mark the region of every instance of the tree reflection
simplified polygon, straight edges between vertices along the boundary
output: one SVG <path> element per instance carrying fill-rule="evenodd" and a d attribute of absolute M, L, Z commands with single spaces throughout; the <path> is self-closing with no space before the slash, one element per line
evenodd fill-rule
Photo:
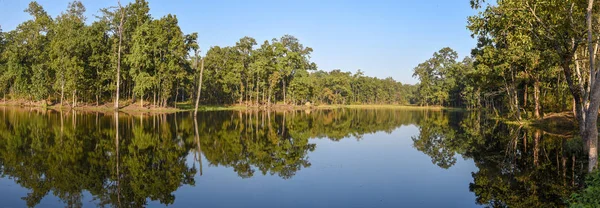
<path fill-rule="evenodd" d="M 176 139 L 170 135 L 169 128 L 159 130 L 152 134 L 147 134 L 140 130 L 142 126 L 133 124 L 130 117 L 123 117 L 116 113 L 112 116 L 105 115 L 98 118 L 93 114 L 81 114 L 75 115 L 71 112 L 49 113 L 43 116 L 36 112 L 3 111 L 0 126 L 0 159 L 2 176 L 14 179 L 16 183 L 31 191 L 23 198 L 29 207 L 39 204 L 44 196 L 51 193 L 69 207 L 81 207 L 84 190 L 90 192 L 98 202 L 98 206 L 111 205 L 129 207 L 145 206 L 147 198 L 166 204 L 172 204 L 175 198 L 171 193 L 184 184 L 194 184 L 192 175 L 196 171 L 187 167 L 184 161 L 189 149 L 178 144 Z"/>
<path fill-rule="evenodd" d="M 145 206 L 150 199 L 166 205 L 175 203 L 174 191 L 185 185 L 195 185 L 194 175 L 202 173 L 202 157 L 211 166 L 231 167 L 241 178 L 249 178 L 258 173 L 273 175 L 286 179 L 293 177 L 298 171 L 311 165 L 307 155 L 317 147 L 309 138 L 328 138 L 335 141 L 350 137 L 362 138 L 364 134 L 382 131 L 390 132 L 402 125 L 414 124 L 425 112 L 388 110 L 328 110 L 307 112 L 295 111 L 282 113 L 249 111 L 199 112 L 197 121 L 187 113 L 151 115 L 130 115 L 118 112 L 105 114 L 68 111 L 57 112 L 22 109 L 1 110 L 0 133 L 0 174 L 13 180 L 21 186 L 31 191 L 23 198 L 28 206 L 35 206 L 48 194 L 54 195 L 68 207 L 82 207 L 83 193 L 89 192 L 98 206 L 134 207 Z M 197 160 L 190 168 L 185 161 L 189 153 Z"/>
<path fill-rule="evenodd" d="M 578 158 L 585 159 L 581 149 L 580 140 L 569 137 L 546 133 L 540 130 L 517 126 L 506 125 L 492 120 L 482 119 L 482 113 L 474 112 L 454 115 L 450 113 L 427 114 L 419 124 L 420 134 L 413 139 L 415 147 L 432 158 L 433 163 L 443 168 L 450 168 L 456 161 L 456 154 L 461 154 L 463 158 L 472 159 L 479 170 L 472 174 L 473 181 L 468 188 L 476 195 L 478 204 L 494 207 L 558 207 L 565 206 L 565 200 L 576 190 L 580 187 L 584 174 L 585 161 Z"/>
<path fill-rule="evenodd" d="M 418 150 L 426 154 L 431 157 L 433 163 L 442 168 L 447 169 L 455 164 L 456 162 L 455 152 L 453 143 L 455 138 L 456 130 L 449 127 L 449 118 L 446 112 L 437 111 L 439 112 L 429 112 L 425 114 L 423 119 L 418 123 L 419 133 L 418 135 L 412 137 L 414 147 Z"/>
<path fill-rule="evenodd" d="M 229 167 L 242 178 L 250 178 L 257 174 L 272 175 L 286 179 L 293 178 L 300 170 L 312 166 L 307 155 L 318 147 L 309 138 L 337 140 L 348 138 L 362 139 L 363 135 L 382 131 L 391 132 L 400 126 L 417 125 L 420 134 L 413 137 L 413 147 L 431 157 L 432 163 L 442 168 L 451 168 L 460 157 L 473 160 L 479 171 L 472 173 L 473 181 L 468 188 L 477 196 L 477 203 L 497 207 L 512 206 L 552 207 L 564 205 L 564 200 L 581 185 L 585 159 L 578 140 L 524 127 L 506 125 L 485 118 L 484 114 L 475 112 L 467 113 L 448 111 L 358 110 L 350 109 L 282 112 L 234 111 L 200 112 L 196 120 L 188 113 L 143 115 L 130 115 L 123 113 L 78 113 L 71 111 L 60 112 L 14 109 L 0 111 L 0 174 L 11 179 L 30 192 L 22 198 L 28 206 L 35 206 L 48 194 L 54 195 L 68 207 L 82 207 L 84 193 L 89 192 L 98 206 L 134 207 L 145 206 L 150 199 L 168 205 L 176 201 L 174 192 L 182 186 L 195 186 L 194 176 L 201 177 L 203 165 Z M 195 158 L 191 163 L 187 158 Z"/>

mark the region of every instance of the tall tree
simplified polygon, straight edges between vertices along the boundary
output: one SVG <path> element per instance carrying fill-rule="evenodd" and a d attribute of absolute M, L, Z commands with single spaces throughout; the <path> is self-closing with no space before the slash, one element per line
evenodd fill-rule
<path fill-rule="evenodd" d="M 420 81 L 419 92 L 422 98 L 421 105 L 445 105 L 449 100 L 449 90 L 453 88 L 454 82 L 453 77 L 448 76 L 452 69 L 457 66 L 456 59 L 458 58 L 458 54 L 450 48 L 446 47 L 433 54 L 432 58 L 414 68 L 413 77 L 417 77 Z"/>
<path fill-rule="evenodd" d="M 73 98 L 73 102 L 71 106 L 75 107 L 75 102 L 77 89 L 80 88 L 79 84 L 83 74 L 85 57 L 82 56 L 85 54 L 84 40 L 82 39 L 85 26 L 85 18 L 83 15 L 86 9 L 80 1 L 75 1 L 70 3 L 66 12 L 57 17 L 54 26 L 54 31 L 56 36 L 62 38 L 53 38 L 51 42 L 51 51 L 52 65 L 54 69 L 56 78 L 55 88 L 60 89 L 60 102 L 62 107 L 64 100 L 64 94 L 65 90 L 70 91 Z"/>
<path fill-rule="evenodd" d="M 508 0 L 510 1 L 499 1 L 497 5 L 489 5 L 477 17 L 470 20 L 487 29 L 477 30 L 473 32 L 481 38 L 492 37 L 488 40 L 494 42 L 496 38 L 502 38 L 504 34 L 492 34 L 485 32 L 479 33 L 493 27 L 509 30 L 516 25 L 507 23 L 520 23 L 519 31 L 527 32 L 537 39 L 540 46 L 552 49 L 559 65 L 562 69 L 563 74 L 574 100 L 575 112 L 578 123 L 580 136 L 585 141 L 589 158 L 589 171 L 595 169 L 597 165 L 597 141 L 598 137 L 597 120 L 600 103 L 600 85 L 596 85 L 598 80 L 597 71 L 597 38 L 598 27 L 593 18 L 598 12 L 593 9 L 594 1 L 558 1 Z M 471 0 L 473 8 L 479 8 L 483 2 L 479 0 Z M 494 21 L 498 24 L 488 24 Z M 588 70 L 584 70 L 586 65 Z"/>
<path fill-rule="evenodd" d="M 121 50 L 123 39 L 123 33 L 124 31 L 123 26 L 125 19 L 125 12 L 119 0 L 118 2 L 120 18 L 117 31 L 118 37 L 118 45 L 117 58 L 116 79 L 116 85 L 115 98 L 114 107 L 115 111 L 118 111 L 119 107 L 119 103 L 120 79 L 121 73 L 120 75 L 121 65 Z"/>
<path fill-rule="evenodd" d="M 48 47 L 50 39 L 52 35 L 52 19 L 41 6 L 36 2 L 31 2 L 25 12 L 29 13 L 33 18 L 33 20 L 29 20 L 17 26 L 16 30 L 11 31 L 6 34 L 6 46 L 4 50 L 4 57 L 6 61 L 6 71 L 3 75 L 3 81 L 9 86 L 5 87 L 15 96 L 35 100 L 46 98 L 50 93 L 48 89 L 48 84 L 51 80 L 48 63 Z"/>

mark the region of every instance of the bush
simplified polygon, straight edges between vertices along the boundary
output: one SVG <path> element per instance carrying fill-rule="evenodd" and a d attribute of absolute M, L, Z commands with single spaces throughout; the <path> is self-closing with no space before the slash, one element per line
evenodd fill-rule
<path fill-rule="evenodd" d="M 595 171 L 588 175 L 585 182 L 586 187 L 577 193 L 572 194 L 569 201 L 570 207 L 580 208 L 589 207 L 600 207 L 600 171 Z"/>

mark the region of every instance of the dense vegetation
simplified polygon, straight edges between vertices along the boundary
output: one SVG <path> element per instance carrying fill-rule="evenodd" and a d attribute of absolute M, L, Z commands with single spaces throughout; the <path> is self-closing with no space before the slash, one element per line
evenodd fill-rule
<path fill-rule="evenodd" d="M 85 8 L 81 2 L 75 1 L 69 4 L 66 11 L 52 19 L 37 2 L 32 2 L 26 10 L 33 18 L 22 23 L 14 30 L 0 33 L 0 92 L 5 99 L 19 99 L 54 104 L 75 106 L 79 103 L 99 105 L 118 101 L 118 98 L 153 106 L 172 106 L 177 102 L 194 100 L 201 76 L 203 81 L 201 102 L 209 104 L 269 104 L 273 103 L 296 104 L 312 103 L 339 104 L 361 103 L 368 104 L 405 104 L 409 102 L 411 86 L 405 86 L 391 78 L 383 79 L 366 76 L 361 72 L 354 74 L 337 70 L 329 72 L 317 71 L 317 65 L 309 60 L 313 48 L 303 46 L 296 37 L 287 35 L 258 44 L 252 37 L 242 37 L 234 46 L 212 47 L 201 57 L 197 33 L 184 34 L 179 27 L 177 16 L 169 14 L 156 20 L 149 13 L 149 4 L 144 0 L 138 0 L 127 5 L 102 9 L 98 18 L 92 24 L 86 24 Z"/>
<path fill-rule="evenodd" d="M 600 104 L 600 84 L 598 51 L 600 26 L 597 20 L 600 10 L 594 8 L 598 3 L 593 0 L 583 1 L 553 1 L 504 0 L 489 4 L 482 0 L 471 0 L 471 6 L 480 12 L 468 18 L 468 28 L 478 42 L 470 57 L 458 63 L 456 53 L 447 48 L 442 49 L 430 59 L 415 68 L 415 75 L 421 81 L 418 87 L 419 103 L 438 105 L 461 105 L 473 108 L 480 107 L 493 110 L 496 114 L 516 120 L 529 119 L 540 119 L 548 112 L 572 111 L 578 127 L 579 135 L 585 142 L 586 151 L 589 155 L 589 172 L 597 167 L 598 126 L 597 121 Z"/>

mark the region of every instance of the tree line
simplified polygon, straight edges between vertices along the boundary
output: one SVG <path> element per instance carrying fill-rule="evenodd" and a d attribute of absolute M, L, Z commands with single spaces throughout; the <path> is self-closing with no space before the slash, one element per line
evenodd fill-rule
<path fill-rule="evenodd" d="M 496 115 L 518 120 L 543 118 L 545 113 L 572 111 L 578 127 L 579 137 L 583 139 L 590 160 L 589 171 L 597 167 L 597 154 L 598 132 L 597 121 L 600 104 L 600 83 L 598 50 L 600 26 L 597 17 L 600 13 L 598 9 L 598 2 L 593 0 L 581 1 L 559 1 L 507 0 L 497 1 L 491 4 L 483 0 L 470 0 L 471 6 L 479 13 L 469 17 L 467 27 L 477 41 L 477 45 L 471 52 L 471 56 L 459 61 L 455 51 L 445 48 L 434 54 L 432 58 L 414 68 L 414 74 L 420 81 L 417 92 L 418 103 L 424 105 L 433 105 L 456 106 L 471 108 L 484 108 L 494 111 Z"/>
<path fill-rule="evenodd" d="M 133 102 L 139 102 L 141 106 L 155 106 L 159 107 L 174 106 L 179 102 L 196 100 L 200 96 L 200 102 L 207 104 L 230 104 L 267 105 L 275 103 L 292 104 L 318 103 L 329 104 L 348 104 L 352 103 L 405 104 L 410 101 L 411 86 L 402 84 L 390 78 L 382 79 L 366 76 L 361 72 L 353 74 L 338 70 L 330 72 L 317 71 L 317 65 L 309 60 L 313 49 L 305 46 L 294 36 L 286 35 L 258 44 L 254 38 L 244 36 L 233 46 L 222 47 L 216 46 L 209 48 L 203 58 L 200 54 L 201 49 L 198 43 L 198 33 L 184 34 L 179 26 L 177 16 L 169 14 L 160 18 L 153 18 L 149 13 L 149 4 L 144 0 L 137 0 L 131 3 L 102 9 L 91 24 L 86 24 L 85 7 L 80 1 L 72 1 L 64 12 L 53 19 L 36 1 L 31 2 L 26 10 L 32 18 L 20 24 L 13 30 L 5 32 L 0 31 L 0 92 L 5 100 L 22 100 L 64 105 L 76 106 L 80 103 L 91 105 L 115 103 L 117 108 L 119 98 Z"/>

